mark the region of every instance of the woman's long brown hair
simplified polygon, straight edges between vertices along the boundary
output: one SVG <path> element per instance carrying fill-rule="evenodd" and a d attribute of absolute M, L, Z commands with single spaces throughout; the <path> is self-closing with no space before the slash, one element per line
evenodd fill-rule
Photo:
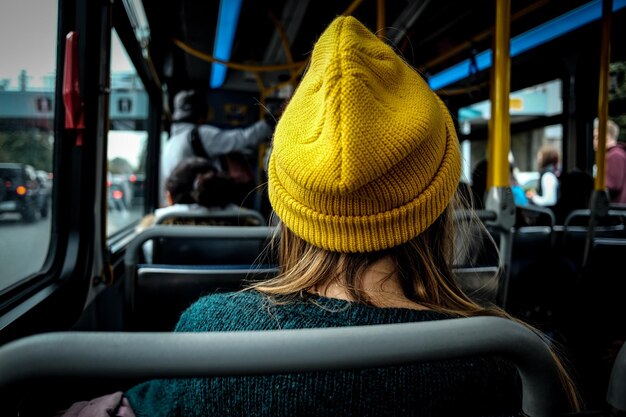
<path fill-rule="evenodd" d="M 497 247 L 483 223 L 472 209 L 472 204 L 458 192 L 442 215 L 426 230 L 406 243 L 390 249 L 369 253 L 341 253 L 329 251 L 313 246 L 294 234 L 283 224 L 279 224 L 280 238 L 274 240 L 273 245 L 278 241 L 280 272 L 275 278 L 253 284 L 249 287 L 270 296 L 274 301 L 282 303 L 305 296 L 311 288 L 324 288 L 334 283 L 344 287 L 352 299 L 365 304 L 373 305 L 362 285 L 361 279 L 365 271 L 376 262 L 384 258 L 389 258 L 395 266 L 405 297 L 431 310 L 459 317 L 486 316 L 501 317 L 517 321 L 527 327 L 547 341 L 546 337 L 537 329 L 513 317 L 495 305 L 482 305 L 470 298 L 462 289 L 452 265 L 471 265 L 471 257 L 476 251 L 486 249 L 475 247 L 486 241 L 492 246 L 492 251 L 497 252 Z M 557 354 L 553 352 L 571 408 L 580 411 L 581 401 L 575 385 Z"/>

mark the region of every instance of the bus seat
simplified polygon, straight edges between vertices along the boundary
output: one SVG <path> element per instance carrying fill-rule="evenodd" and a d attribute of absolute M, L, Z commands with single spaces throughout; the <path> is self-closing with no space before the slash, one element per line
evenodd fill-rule
<path fill-rule="evenodd" d="M 322 371 L 391 366 L 474 356 L 497 355 L 509 360 L 518 368 L 522 385 L 522 409 L 526 416 L 556 416 L 563 405 L 564 395 L 556 365 L 544 340 L 527 328 L 511 320 L 493 317 L 472 317 L 422 322 L 333 328 L 259 331 L 178 333 L 160 332 L 55 332 L 25 337 L 0 347 L 0 395 L 4 412 L 24 400 L 23 396 L 31 395 L 38 382 L 44 382 L 47 395 L 68 395 L 67 381 L 84 385 L 92 382 L 137 380 L 159 378 L 178 378 L 253 375 L 292 372 Z"/>
<path fill-rule="evenodd" d="M 151 331 L 168 331 L 173 329 L 181 313 L 192 303 L 200 297 L 209 293 L 235 291 L 241 289 L 245 283 L 263 280 L 276 275 L 279 269 L 270 265 L 213 265 L 205 267 L 187 267 L 163 265 L 139 265 L 137 269 L 137 278 L 135 290 L 134 310 L 132 316 L 132 330 Z"/>
<path fill-rule="evenodd" d="M 480 303 L 491 301 L 493 296 L 492 290 L 498 292 L 498 287 L 501 283 L 500 262 L 508 262 L 506 266 L 509 270 L 507 300 L 503 300 L 506 306 L 511 305 L 511 309 L 535 310 L 535 300 L 531 302 L 532 306 L 518 307 L 519 301 L 523 299 L 528 301 L 527 294 L 537 292 L 537 284 L 541 288 L 545 286 L 545 280 L 539 280 L 534 279 L 545 263 L 550 261 L 552 256 L 554 237 L 553 229 L 555 222 L 555 216 L 551 210 L 543 207 L 525 206 L 516 206 L 516 222 L 511 231 L 511 257 L 508 261 L 504 259 L 500 260 L 498 253 L 489 239 L 493 239 L 496 247 L 500 247 L 502 232 L 499 228 L 493 226 L 489 223 L 496 219 L 496 213 L 488 210 L 480 210 L 476 212 L 485 225 L 489 234 L 476 235 L 477 246 L 474 252 L 474 258 L 469 261 L 470 265 L 457 265 L 458 270 L 468 270 L 462 273 L 462 280 L 469 280 L 468 284 L 460 283 L 469 293 L 473 293 L 477 285 L 487 291 L 482 294 L 474 294 L 473 298 Z M 471 277 L 471 269 L 485 270 L 479 274 L 481 278 L 477 281 Z M 471 219 L 470 215 L 461 210 L 458 215 L 462 219 Z M 499 280 L 492 279 L 496 273 L 500 276 Z"/>
<path fill-rule="evenodd" d="M 153 248 L 152 263 L 183 265 L 236 264 L 250 264 L 255 262 L 272 237 L 275 231 L 275 227 L 267 226 L 225 226 L 157 225 L 143 231 L 134 237 L 127 250 L 125 263 L 129 266 L 136 265 L 141 258 L 139 251 L 145 242 L 153 241 Z"/>
<path fill-rule="evenodd" d="M 573 257 L 579 257 L 583 252 L 589 228 L 589 223 L 591 219 L 591 212 L 589 209 L 573 210 L 567 217 L 563 225 L 563 235 L 562 239 L 564 247 L 568 250 L 571 249 L 576 251 L 576 253 L 567 252 Z M 626 237 L 626 211 L 620 210 L 609 210 L 606 216 L 597 218 L 598 223 L 594 228 L 594 236 L 599 237 Z"/>
<path fill-rule="evenodd" d="M 591 404 L 598 405 L 604 401 L 610 375 L 617 353 L 617 347 L 626 340 L 626 330 L 623 319 L 626 315 L 626 305 L 623 300 L 626 289 L 626 282 L 624 272 L 624 261 L 626 257 L 626 239 L 608 238 L 594 238 L 589 255 L 589 259 L 581 273 L 571 284 L 571 289 L 564 291 L 562 295 L 567 301 L 564 305 L 562 315 L 562 331 L 577 371 L 581 376 L 581 390 Z M 622 391 L 623 396 L 626 391 Z"/>
<path fill-rule="evenodd" d="M 591 217 L 591 212 L 588 208 L 587 209 L 573 210 L 567 217 L 562 228 L 560 240 L 557 240 L 557 246 L 560 253 L 576 272 L 579 272 L 583 265 L 586 242 L 589 234 L 589 225 Z M 593 237 L 602 238 L 626 238 L 626 211 L 616 210 L 610 209 L 606 216 L 598 219 L 598 223 L 593 229 Z"/>
<path fill-rule="evenodd" d="M 247 226 L 257 225 L 261 226 L 267 224 L 267 222 L 261 213 L 255 210 L 244 208 L 231 208 L 222 210 L 212 211 L 202 207 L 193 207 L 195 208 L 176 211 L 169 211 L 165 214 L 155 219 L 155 224 L 188 224 L 191 222 L 200 225 L 204 224 L 209 225 L 213 223 L 217 225 L 249 225 Z"/>
<path fill-rule="evenodd" d="M 459 284 L 466 294 L 476 302 L 482 305 L 492 305 L 497 302 L 498 284 L 500 270 L 498 266 L 482 266 L 478 267 L 457 267 L 452 269 Z"/>
<path fill-rule="evenodd" d="M 250 264 L 254 263 L 272 237 L 273 228 L 258 226 L 206 226 L 206 233 L 192 236 L 185 232 L 181 234 L 159 234 L 153 238 L 153 247 L 152 262 L 158 264 L 195 265 L 220 264 Z M 247 228 L 243 234 L 233 234 L 234 229 Z M 259 228 L 258 233 L 252 233 L 251 229 Z M 217 230 L 213 227 L 223 227 L 227 229 Z M 186 226 L 192 228 L 197 226 Z"/>
<path fill-rule="evenodd" d="M 615 410 L 626 415 L 626 342 L 621 347 L 617 356 L 611 372 L 607 392 L 606 400 L 609 406 Z"/>
<path fill-rule="evenodd" d="M 555 217 L 551 210 L 543 207 L 525 206 L 517 206 L 516 211 L 517 220 L 513 230 L 513 240 L 507 306 L 508 310 L 514 314 L 532 322 L 536 325 L 545 324 L 547 317 L 551 315 L 553 308 L 550 304 L 554 290 L 559 287 L 560 265 L 554 261 L 554 236 Z"/>
<path fill-rule="evenodd" d="M 137 282 L 137 268 L 143 252 L 144 243 L 151 240 L 159 240 L 167 244 L 168 252 L 164 252 L 162 257 L 154 256 L 154 260 L 162 264 L 176 265 L 179 267 L 185 265 L 253 265 L 268 264 L 273 265 L 277 263 L 273 252 L 265 250 L 267 243 L 271 241 L 276 231 L 276 227 L 264 226 L 201 226 L 175 225 L 169 226 L 157 225 L 144 230 L 134 237 L 128 246 L 125 256 L 125 280 L 124 287 L 125 307 L 128 315 L 132 315 L 134 311 L 135 293 Z"/>
<path fill-rule="evenodd" d="M 548 226 L 553 227 L 556 222 L 556 218 L 554 212 L 549 208 L 539 206 L 531 205 L 520 206 L 516 204 L 516 220 L 515 227 L 518 228 L 526 226 Z"/>

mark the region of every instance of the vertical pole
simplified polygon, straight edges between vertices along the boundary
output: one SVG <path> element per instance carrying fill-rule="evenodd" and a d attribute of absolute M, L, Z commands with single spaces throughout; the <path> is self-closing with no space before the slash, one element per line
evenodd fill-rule
<path fill-rule="evenodd" d="M 386 21 L 385 12 L 385 0 L 377 0 L 377 35 L 380 39 L 384 39 L 386 34 L 385 33 L 385 19 Z"/>
<path fill-rule="evenodd" d="M 509 104 L 510 82 L 510 54 L 509 50 L 510 38 L 510 0 L 496 0 L 496 17 L 491 90 L 491 116 L 489 124 L 489 133 L 488 152 L 489 168 L 487 188 L 509 186 L 509 167 L 508 156 L 510 148 L 510 127 Z"/>
<path fill-rule="evenodd" d="M 595 180 L 595 191 L 604 191 L 605 187 L 606 165 L 605 167 L 606 143 L 606 132 L 608 117 L 608 85 L 610 54 L 611 17 L 612 9 L 612 0 L 603 0 L 602 5 L 602 26 L 600 52 L 599 86 L 598 107 L 598 141 L 596 155 L 596 162 L 597 172 Z"/>
<path fill-rule="evenodd" d="M 500 267 L 502 271 L 499 280 L 497 302 L 502 308 L 506 308 L 508 293 L 513 240 L 513 228 L 515 221 L 515 204 L 510 185 L 509 162 L 508 157 L 510 149 L 510 127 L 509 104 L 510 78 L 510 0 L 497 0 L 491 88 L 491 116 L 489 126 L 487 192 L 485 208 L 496 213 L 496 221 L 489 224 L 500 232 Z"/>
<path fill-rule="evenodd" d="M 608 116 L 608 79 L 609 73 L 612 0 L 603 0 L 602 5 L 602 21 L 600 55 L 599 85 L 598 104 L 598 140 L 596 154 L 596 164 L 597 170 L 594 185 L 594 191 L 591 196 L 590 207 L 591 212 L 582 263 L 583 268 L 587 265 L 594 238 L 595 228 L 600 218 L 604 217 L 608 214 L 609 204 L 608 194 L 605 188 L 606 166 L 606 135 Z"/>

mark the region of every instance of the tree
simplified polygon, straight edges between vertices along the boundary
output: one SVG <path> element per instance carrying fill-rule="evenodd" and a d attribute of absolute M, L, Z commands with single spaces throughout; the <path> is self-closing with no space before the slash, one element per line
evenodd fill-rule
<path fill-rule="evenodd" d="M 20 131 L 0 132 L 0 162 L 16 162 L 30 164 L 36 169 L 51 172 L 53 167 L 53 141 L 50 140 L 50 132 L 31 129 L 32 130 Z"/>
<path fill-rule="evenodd" d="M 117 157 L 109 161 L 108 167 L 108 171 L 114 174 L 130 175 L 133 171 L 132 166 L 129 161 L 124 158 Z"/>

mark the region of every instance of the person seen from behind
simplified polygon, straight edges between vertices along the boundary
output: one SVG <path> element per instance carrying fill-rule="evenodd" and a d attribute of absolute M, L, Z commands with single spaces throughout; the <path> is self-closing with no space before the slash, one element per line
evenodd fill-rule
<path fill-rule="evenodd" d="M 527 190 L 526 195 L 531 203 L 539 206 L 551 208 L 556 205 L 558 198 L 559 183 L 558 176 L 559 155 L 558 151 L 555 147 L 548 145 L 544 145 L 539 150 L 537 156 L 537 161 L 539 169 L 539 175 L 538 185 L 536 190 Z"/>
<path fill-rule="evenodd" d="M 590 200 L 594 187 L 594 180 L 590 173 L 575 168 L 560 175 L 559 180 L 559 198 L 554 210 L 556 224 L 560 225 L 564 224 L 569 214 L 574 210 L 585 209 L 589 209 Z"/>
<path fill-rule="evenodd" d="M 161 156 L 160 188 L 164 190 L 165 182 L 176 165 L 185 159 L 195 156 L 200 156 L 209 159 L 216 171 L 221 172 L 226 170 L 220 158 L 233 153 L 249 153 L 257 148 L 260 143 L 269 139 L 272 134 L 274 126 L 274 118 L 268 117 L 244 128 L 228 128 L 224 129 L 205 123 L 208 110 L 207 96 L 196 90 L 182 90 L 175 95 L 171 129 L 171 135 L 166 143 Z M 161 201 L 162 206 L 167 204 L 163 195 Z"/>
<path fill-rule="evenodd" d="M 471 188 L 474 201 L 474 207 L 477 209 L 484 209 L 486 193 L 487 189 L 487 176 L 488 162 L 486 158 L 476 163 L 471 173 L 471 180 L 472 178 Z"/>
<path fill-rule="evenodd" d="M 605 182 L 609 197 L 611 203 L 626 204 L 626 143 L 622 142 L 618 142 L 619 132 L 619 127 L 613 120 L 608 120 L 606 132 L 606 165 L 605 169 L 606 173 Z M 597 126 L 594 130 L 594 141 L 593 139 L 594 150 L 597 150 L 598 134 Z"/>
<path fill-rule="evenodd" d="M 209 160 L 199 157 L 191 157 L 180 162 L 171 173 L 165 184 L 165 198 L 168 205 L 157 209 L 151 214 L 144 216 L 135 229 L 138 233 L 155 224 L 198 225 L 234 225 L 255 226 L 260 225 L 258 218 L 260 214 L 253 210 L 233 204 L 233 195 L 237 193 L 240 186 L 223 172 L 218 172 Z M 150 264 L 153 260 L 153 240 L 148 240 L 142 245 L 144 260 Z M 219 216 L 228 212 L 228 217 Z"/>
<path fill-rule="evenodd" d="M 250 330 L 348 326 L 435 320 L 482 315 L 508 317 L 500 308 L 479 306 L 458 286 L 451 266 L 459 262 L 457 245 L 473 241 L 452 213 L 465 205 L 456 193 L 461 175 L 461 155 L 453 121 L 443 102 L 432 92 L 424 80 L 387 45 L 352 17 L 337 17 L 314 46 L 310 66 L 277 125 L 268 170 L 269 199 L 280 224 L 280 273 L 276 278 L 253 285 L 241 293 L 206 295 L 184 312 L 175 330 L 180 332 Z M 493 415 L 503 410 L 514 414 L 520 407 L 520 386 L 515 368 L 501 359 L 483 357 L 381 369 L 198 380 L 152 381 L 137 386 L 125 393 L 138 415 L 164 416 L 237 415 L 295 415 L 328 416 L 348 413 L 361 416 L 400 415 Z M 564 370 L 563 377 L 574 404 L 576 393 Z"/>
<path fill-rule="evenodd" d="M 200 157 L 191 157 L 181 161 L 170 174 L 165 184 L 165 194 L 166 206 L 156 209 L 154 213 L 144 217 L 136 229 L 140 231 L 155 223 L 160 223 L 163 217 L 174 217 L 176 213 L 194 212 L 198 219 L 204 213 L 208 219 L 212 213 L 228 211 L 239 213 L 242 221 L 237 223 L 243 225 L 259 225 L 251 222 L 252 216 L 245 216 L 254 211 L 232 203 L 240 185 L 235 183 L 226 173 L 216 170 L 211 161 Z M 179 220 L 172 222 L 177 224 L 196 223 L 192 217 L 186 221 L 182 215 Z M 216 224 L 227 225 L 223 223 L 206 222 L 202 224 Z"/>
<path fill-rule="evenodd" d="M 433 321 L 457 317 L 480 316 L 509 317 L 501 308 L 481 306 L 468 297 L 457 282 L 452 266 L 462 262 L 462 254 L 470 255 L 469 244 L 474 242 L 470 225 L 453 211 L 467 207 L 460 194 L 461 154 L 454 123 L 445 105 L 415 70 L 354 17 L 340 15 L 330 25 L 316 42 L 308 69 L 278 123 L 269 160 L 268 196 L 279 223 L 280 274 L 275 278 L 254 284 L 238 293 L 204 295 L 181 315 L 176 332 L 244 331 L 335 327 Z M 521 407 L 520 379 L 513 365 L 497 357 L 477 357 L 383 368 L 203 379 L 153 380 L 135 386 L 124 393 L 137 416 L 335 416 L 339 415 L 394 416 L 516 415 Z M 575 410 L 578 398 L 565 370 L 562 378 Z"/>

